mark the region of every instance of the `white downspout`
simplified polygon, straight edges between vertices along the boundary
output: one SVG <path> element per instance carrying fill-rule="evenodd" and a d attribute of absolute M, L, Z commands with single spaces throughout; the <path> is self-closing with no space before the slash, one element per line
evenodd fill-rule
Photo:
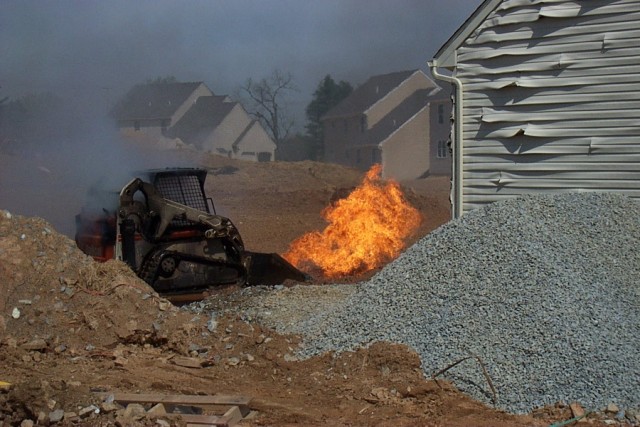
<path fill-rule="evenodd" d="M 440 74 L 437 69 L 437 61 L 428 61 L 428 65 L 432 74 L 437 79 L 451 83 L 456 87 L 455 108 L 454 120 L 453 145 L 454 161 L 452 165 L 453 187 L 453 219 L 458 218 L 462 216 L 463 212 L 463 124 L 463 84 L 457 77 Z"/>

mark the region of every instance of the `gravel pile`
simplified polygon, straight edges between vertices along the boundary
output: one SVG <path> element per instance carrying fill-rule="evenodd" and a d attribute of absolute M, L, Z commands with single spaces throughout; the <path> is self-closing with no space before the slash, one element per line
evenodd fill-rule
<path fill-rule="evenodd" d="M 404 343 L 418 351 L 427 376 L 466 356 L 477 355 L 483 360 L 498 393 L 498 407 L 519 414 L 550 403 L 579 401 L 585 408 L 598 410 L 612 402 L 624 409 L 640 408 L 640 257 L 638 253 L 640 234 L 640 202 L 618 195 L 585 193 L 574 194 L 534 196 L 501 202 L 468 213 L 461 219 L 448 223 L 414 245 L 340 304 L 303 322 L 281 325 L 279 329 L 305 335 L 305 346 L 300 353 L 306 357 L 329 351 L 347 351 L 377 341 Z M 444 374 L 463 391 L 485 402 L 490 402 L 491 391 L 479 365 L 472 359 L 461 363 Z"/>

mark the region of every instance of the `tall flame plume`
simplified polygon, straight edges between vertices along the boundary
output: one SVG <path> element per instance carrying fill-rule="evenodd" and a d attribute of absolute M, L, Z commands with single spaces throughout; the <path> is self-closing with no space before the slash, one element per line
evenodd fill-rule
<path fill-rule="evenodd" d="M 381 175 L 382 165 L 376 164 L 366 174 L 363 182 L 344 199 L 339 200 L 322 211 L 322 216 L 329 223 L 322 232 L 310 232 L 293 241 L 284 257 L 291 263 L 302 270 L 310 271 L 320 269 L 325 277 L 334 278 L 362 274 L 380 267 L 398 256 L 406 245 L 406 239 L 416 231 L 421 222 L 421 214 L 408 203 L 398 183 L 390 180 L 382 180 Z"/>

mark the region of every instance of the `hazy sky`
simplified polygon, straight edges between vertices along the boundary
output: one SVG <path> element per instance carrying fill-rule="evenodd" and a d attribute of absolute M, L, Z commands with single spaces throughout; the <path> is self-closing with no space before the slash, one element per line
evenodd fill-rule
<path fill-rule="evenodd" d="M 328 73 L 337 81 L 346 80 L 356 87 L 372 75 L 415 68 L 425 68 L 425 64 L 482 1 L 476 0 L 221 0 L 183 1 L 153 0 L 1 0 L 0 5 L 0 98 L 50 91 L 58 95 L 93 100 L 97 103 L 112 103 L 133 85 L 154 77 L 174 75 L 179 81 L 203 81 L 217 94 L 230 94 L 248 78 L 259 79 L 268 75 L 276 68 L 292 74 L 300 91 L 291 99 L 298 123 L 304 119 L 303 112 L 320 80 Z"/>

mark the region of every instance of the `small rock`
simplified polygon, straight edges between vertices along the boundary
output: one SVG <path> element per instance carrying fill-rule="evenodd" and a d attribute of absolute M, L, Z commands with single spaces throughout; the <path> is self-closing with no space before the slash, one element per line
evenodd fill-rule
<path fill-rule="evenodd" d="M 20 310 L 16 307 L 14 307 L 12 311 L 12 318 L 15 319 L 19 319 L 21 314 Z"/>
<path fill-rule="evenodd" d="M 165 408 L 163 404 L 159 403 L 157 404 L 147 411 L 147 416 L 155 418 L 158 417 L 162 417 L 166 415 L 167 413 Z"/>
<path fill-rule="evenodd" d="M 49 416 L 49 421 L 52 423 L 56 423 L 60 421 L 64 418 L 65 413 L 62 409 L 58 409 L 49 413 L 48 418 Z"/>
<path fill-rule="evenodd" d="M 60 344 L 54 348 L 54 352 L 57 354 L 59 354 L 65 351 L 66 351 L 67 347 L 65 344 Z"/>
<path fill-rule="evenodd" d="M 64 412 L 64 414 L 63 418 L 66 420 L 72 420 L 78 417 L 78 414 L 75 412 L 71 411 L 69 412 Z"/>
<path fill-rule="evenodd" d="M 126 325 L 127 330 L 133 333 L 139 329 L 138 327 L 138 323 L 137 321 L 132 319 L 127 322 Z"/>
<path fill-rule="evenodd" d="M 244 355 L 245 359 L 246 360 L 250 362 L 254 361 L 255 359 L 256 358 L 252 355 L 247 353 L 247 354 Z"/>
<path fill-rule="evenodd" d="M 97 406 L 93 405 L 84 408 L 79 411 L 78 416 L 81 418 L 86 418 L 90 416 L 92 414 L 96 413 L 96 414 L 100 412 L 100 410 Z"/>
<path fill-rule="evenodd" d="M 157 421 L 156 419 L 156 425 L 160 427 L 170 427 L 170 425 L 168 421 L 162 419 L 158 419 Z"/>
<path fill-rule="evenodd" d="M 574 402 L 569 405 L 573 415 L 575 418 L 584 416 L 585 412 L 581 405 L 577 402 Z"/>
<path fill-rule="evenodd" d="M 144 408 L 141 404 L 133 403 L 127 405 L 122 417 L 126 418 L 135 419 L 139 419 L 145 416 L 146 412 Z"/>
<path fill-rule="evenodd" d="M 47 415 L 45 412 L 41 411 L 38 412 L 37 422 L 36 420 L 37 425 L 43 425 L 45 424 L 47 419 Z"/>
<path fill-rule="evenodd" d="M 629 409 L 626 411 L 626 415 L 629 420 L 636 421 L 640 421 L 640 409 Z"/>
<path fill-rule="evenodd" d="M 158 302 L 158 308 L 160 311 L 164 311 L 168 310 L 171 305 L 172 304 L 168 301 L 166 300 L 162 300 Z"/>
<path fill-rule="evenodd" d="M 190 343 L 188 349 L 189 352 L 194 352 L 198 353 L 206 351 L 207 349 L 200 346 L 199 345 L 194 343 Z"/>
<path fill-rule="evenodd" d="M 231 366 L 236 366 L 240 363 L 240 359 L 236 357 L 231 357 L 227 359 L 227 364 Z"/>
<path fill-rule="evenodd" d="M 617 414 L 619 411 L 619 407 L 614 403 L 609 403 L 606 408 L 606 412 Z"/>
<path fill-rule="evenodd" d="M 284 360 L 288 362 L 294 362 L 300 360 L 297 357 L 289 354 L 285 354 L 284 356 Z"/>
<path fill-rule="evenodd" d="M 27 305 L 31 305 L 32 303 L 32 301 L 27 299 L 25 299 L 17 301 L 21 304 Z"/>
<path fill-rule="evenodd" d="M 117 410 L 117 406 L 115 403 L 111 402 L 103 402 L 100 406 L 102 412 L 105 413 L 109 413 L 114 412 Z"/>
<path fill-rule="evenodd" d="M 207 327 L 208 331 L 213 333 L 216 329 L 218 324 L 216 320 L 212 318 L 207 323 Z"/>
<path fill-rule="evenodd" d="M 55 406 L 56 408 L 57 402 L 53 399 L 49 399 L 47 402 L 47 406 L 50 410 L 54 410 Z"/>
<path fill-rule="evenodd" d="M 26 419 L 21 422 L 20 427 L 33 427 L 35 422 L 29 419 Z"/>
<path fill-rule="evenodd" d="M 48 346 L 45 340 L 41 339 L 35 339 L 27 343 L 21 345 L 21 349 L 22 348 L 28 351 L 44 351 L 46 350 Z"/>
<path fill-rule="evenodd" d="M 191 368 L 202 368 L 202 366 L 203 360 L 199 358 L 185 357 L 176 357 L 172 359 L 171 358 L 172 363 L 179 366 Z"/>
<path fill-rule="evenodd" d="M 266 337 L 264 336 L 266 335 L 262 334 L 255 338 L 257 339 L 255 340 L 256 344 L 260 344 L 264 342 Z"/>

